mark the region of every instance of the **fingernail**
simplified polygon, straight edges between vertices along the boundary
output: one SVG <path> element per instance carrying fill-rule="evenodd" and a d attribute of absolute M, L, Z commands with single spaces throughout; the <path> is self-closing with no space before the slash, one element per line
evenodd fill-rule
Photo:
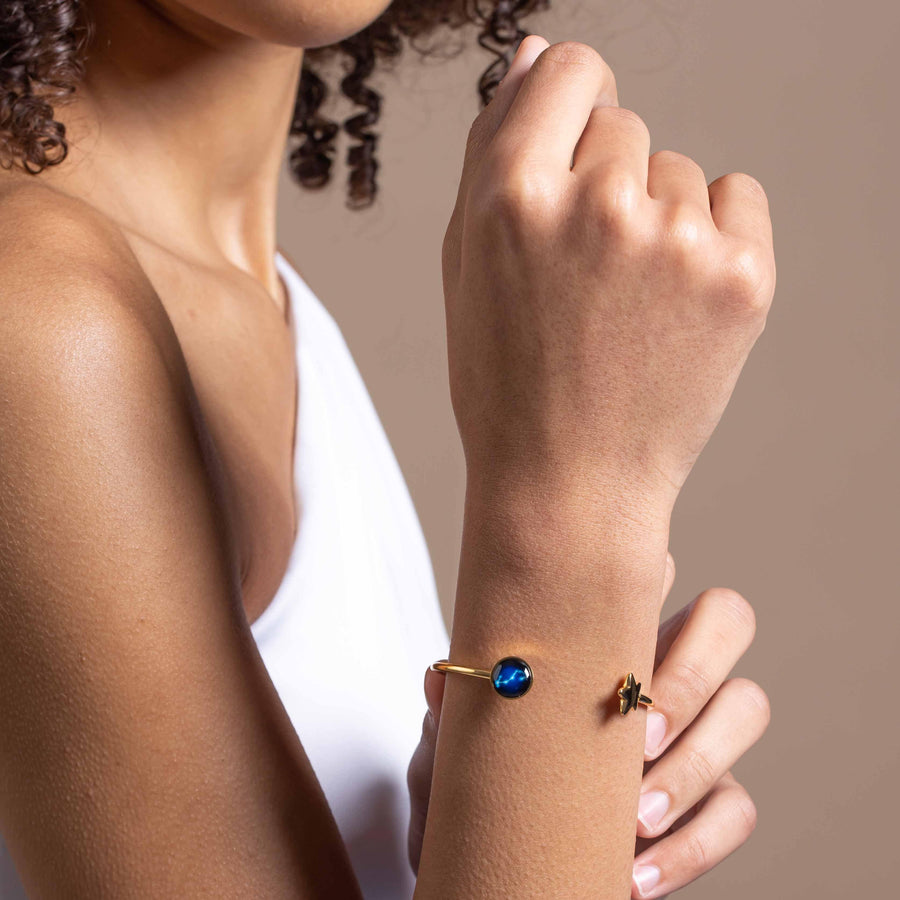
<path fill-rule="evenodd" d="M 645 747 L 645 755 L 651 757 L 655 756 L 665 736 L 667 727 L 667 721 L 664 715 L 658 712 L 650 711 L 647 716 L 646 726 Z"/>
<path fill-rule="evenodd" d="M 645 828 L 651 831 L 655 829 L 665 815 L 669 807 L 669 795 L 663 791 L 654 790 L 642 794 L 639 799 L 638 818 Z"/>
<path fill-rule="evenodd" d="M 639 894 L 643 897 L 658 884 L 660 877 L 660 870 L 657 866 L 651 865 L 635 865 L 633 871 L 633 880 Z"/>

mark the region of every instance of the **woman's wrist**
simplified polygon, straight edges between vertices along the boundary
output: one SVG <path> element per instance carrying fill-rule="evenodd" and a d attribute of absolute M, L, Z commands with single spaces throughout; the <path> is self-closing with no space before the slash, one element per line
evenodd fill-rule
<path fill-rule="evenodd" d="M 668 544 L 668 513 L 649 505 L 639 514 L 621 497 L 588 496 L 562 488 L 561 483 L 535 482 L 525 486 L 508 481 L 501 485 L 470 478 L 468 483 L 453 634 L 454 650 L 489 657 L 524 646 L 542 645 L 548 653 L 591 644 L 597 623 L 616 618 L 624 631 L 656 629 Z"/>
<path fill-rule="evenodd" d="M 609 565 L 628 571 L 655 570 L 667 552 L 671 512 L 677 494 L 637 480 L 567 472 L 562 466 L 548 472 L 474 472 L 470 466 L 467 472 L 463 551 L 467 540 L 490 546 L 493 565 L 508 573 L 529 575 L 534 568 L 552 567 L 561 560 L 590 566 Z"/>
<path fill-rule="evenodd" d="M 668 516 L 616 511 L 621 495 L 595 504 L 557 479 L 485 480 L 469 476 L 457 595 L 449 657 L 452 664 L 490 670 L 502 658 L 515 656 L 526 661 L 534 682 L 522 699 L 500 699 L 488 685 L 459 675 L 447 675 L 417 894 L 423 897 L 562 895 L 576 885 L 601 886 L 599 897 L 624 896 L 630 881 L 644 741 L 645 714 L 621 715 L 619 691 L 629 671 L 650 690 L 667 556 Z"/>

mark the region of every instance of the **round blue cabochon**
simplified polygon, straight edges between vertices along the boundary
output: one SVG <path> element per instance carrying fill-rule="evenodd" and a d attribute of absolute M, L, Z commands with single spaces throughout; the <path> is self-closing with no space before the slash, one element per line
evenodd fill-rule
<path fill-rule="evenodd" d="M 497 693 L 506 698 L 517 698 L 525 694 L 533 684 L 533 675 L 531 669 L 525 661 L 517 657 L 507 657 L 496 663 L 491 672 L 491 679 L 493 686 Z"/>

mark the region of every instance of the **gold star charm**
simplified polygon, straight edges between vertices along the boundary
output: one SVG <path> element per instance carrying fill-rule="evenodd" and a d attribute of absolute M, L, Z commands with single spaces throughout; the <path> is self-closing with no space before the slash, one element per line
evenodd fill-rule
<path fill-rule="evenodd" d="M 653 705 L 653 701 L 648 697 L 640 693 L 641 684 L 636 682 L 633 673 L 629 673 L 624 682 L 622 687 L 617 691 L 620 698 L 620 714 L 625 715 L 631 709 L 636 709 L 639 703 L 649 707 Z"/>

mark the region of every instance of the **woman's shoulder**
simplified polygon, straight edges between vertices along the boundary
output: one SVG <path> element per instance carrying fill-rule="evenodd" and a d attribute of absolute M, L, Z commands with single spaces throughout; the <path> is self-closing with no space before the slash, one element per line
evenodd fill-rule
<path fill-rule="evenodd" d="M 65 311 L 67 306 L 92 294 L 100 295 L 105 291 L 125 305 L 152 288 L 122 231 L 111 219 L 86 201 L 41 183 L 33 176 L 14 176 L 7 173 L 0 180 L 0 282 L 3 286 L 5 305 L 23 292 L 43 291 L 56 294 L 60 302 L 54 307 Z"/>
<path fill-rule="evenodd" d="M 177 338 L 156 291 L 117 225 L 87 202 L 41 184 L 38 180 L 6 177 L 0 178 L 0 378 L 5 380 L 32 364 L 56 370 L 74 361 L 89 362 L 92 355 L 115 356 L 122 362 L 142 357 L 134 352 L 136 345 L 149 345 L 165 359 L 167 371 L 176 370 L 180 353 Z M 104 367 L 95 370 L 100 378 Z"/>
<path fill-rule="evenodd" d="M 82 451 L 88 425 L 93 447 L 142 446 L 166 429 L 176 429 L 189 420 L 197 428 L 202 419 L 184 355 L 172 325 L 152 285 L 119 229 L 85 203 L 40 187 L 28 185 L 0 191 L 0 395 L 4 413 L 0 418 L 0 443 L 5 452 L 0 464 L 0 492 L 25 471 L 38 472 L 42 490 L 52 493 L 68 480 L 83 477 L 82 484 L 102 491 L 102 482 L 87 474 L 92 464 Z M 172 422 L 160 423 L 158 412 L 166 408 Z"/>
<path fill-rule="evenodd" d="M 300 896 L 297 830 L 340 844 L 324 799 L 254 646 L 242 605 L 240 560 L 208 431 L 197 429 L 196 396 L 167 318 L 155 309 L 152 288 L 115 233 L 82 207 L 27 188 L 0 199 L 0 699 L 0 766 L 2 830 L 22 872 L 29 873 L 29 895 L 90 897 L 102 884 L 111 897 L 134 893 L 135 885 L 156 884 L 158 895 L 221 896 Z M 302 852 L 322 853 L 322 840 Z"/>

